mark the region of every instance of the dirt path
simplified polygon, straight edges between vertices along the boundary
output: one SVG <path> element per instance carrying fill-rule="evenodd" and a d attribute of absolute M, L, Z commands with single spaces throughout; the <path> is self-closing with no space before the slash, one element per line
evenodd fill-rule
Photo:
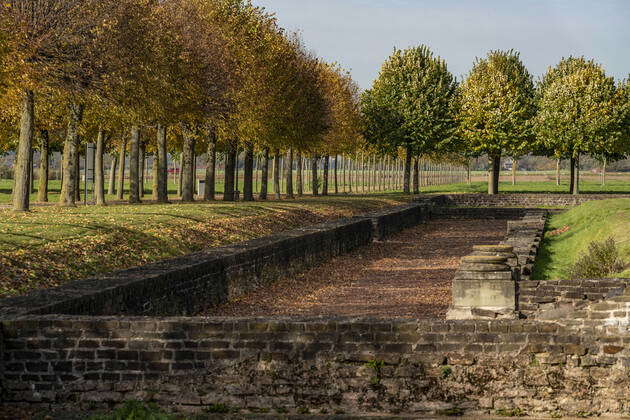
<path fill-rule="evenodd" d="M 377 243 L 332 260 L 297 276 L 283 279 L 266 288 L 259 290 L 240 299 L 214 309 L 205 314 L 212 316 L 336 316 L 435 318 L 443 318 L 451 300 L 451 282 L 461 257 L 469 254 L 473 245 L 498 243 L 505 235 L 506 221 L 472 220 L 438 220 L 405 231 L 384 242 Z"/>

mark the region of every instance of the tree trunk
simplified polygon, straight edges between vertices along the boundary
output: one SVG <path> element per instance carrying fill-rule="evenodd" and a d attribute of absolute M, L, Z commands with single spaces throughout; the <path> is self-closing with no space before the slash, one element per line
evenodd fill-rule
<path fill-rule="evenodd" d="M 559 186 L 560 184 L 560 175 L 561 163 L 561 159 L 557 159 L 556 166 L 556 185 Z"/>
<path fill-rule="evenodd" d="M 156 201 L 159 203 L 168 203 L 168 173 L 167 142 L 167 126 L 158 125 L 157 136 L 156 160 L 157 172 L 157 176 L 154 180 L 157 184 L 157 194 Z"/>
<path fill-rule="evenodd" d="M 288 199 L 294 199 L 293 186 L 293 149 L 289 149 L 287 153 L 286 161 L 286 194 Z"/>
<path fill-rule="evenodd" d="M 108 194 L 110 195 L 114 195 L 116 191 L 115 183 L 116 177 L 116 172 L 118 159 L 116 156 L 112 156 L 112 161 L 110 167 L 109 177 Z"/>
<path fill-rule="evenodd" d="M 470 159 L 468 159 L 467 162 L 466 170 L 467 170 L 466 174 L 467 184 L 470 185 L 471 185 L 471 166 Z"/>
<path fill-rule="evenodd" d="M 62 206 L 75 206 L 76 191 L 78 191 L 79 179 L 76 175 L 77 171 L 78 143 L 78 125 L 82 119 L 83 109 L 83 105 L 74 104 L 70 104 L 70 116 L 67 129 L 66 139 L 64 143 L 64 169 L 62 186 L 59 203 Z"/>
<path fill-rule="evenodd" d="M 275 198 L 279 199 L 281 198 L 280 187 L 280 150 L 276 148 L 274 152 L 273 171 L 273 178 Z"/>
<path fill-rule="evenodd" d="M 178 170 L 177 177 L 177 195 L 181 200 L 182 193 L 183 173 L 183 152 L 181 152 L 179 158 Z"/>
<path fill-rule="evenodd" d="M 266 200 L 268 196 L 268 190 L 269 168 L 269 149 L 265 148 L 263 152 L 262 164 L 261 171 L 261 184 L 259 196 L 259 199 Z"/>
<path fill-rule="evenodd" d="M 99 129 L 97 138 L 95 160 L 94 171 L 94 194 L 95 192 L 96 205 L 102 206 L 106 205 L 105 199 L 104 182 L 104 172 L 103 161 L 105 142 L 105 134 L 102 129 Z"/>
<path fill-rule="evenodd" d="M 34 183 L 34 149 L 32 146 L 31 149 L 29 157 L 29 194 L 33 194 L 35 192 Z M 30 202 L 30 198 L 29 196 L 29 200 Z"/>
<path fill-rule="evenodd" d="M 236 155 L 237 152 L 235 144 L 230 144 L 229 149 L 225 156 L 224 183 L 224 201 L 235 201 L 235 177 Z"/>
<path fill-rule="evenodd" d="M 140 190 L 139 192 L 140 185 L 139 166 L 140 130 L 138 126 L 132 126 L 131 130 L 130 141 L 129 168 L 129 184 L 130 182 L 129 201 L 130 204 L 140 203 Z"/>
<path fill-rule="evenodd" d="M 323 176 L 322 195 L 324 196 L 328 196 L 329 173 L 329 169 L 330 157 L 325 155 L 324 160 Z"/>
<path fill-rule="evenodd" d="M 512 185 L 516 185 L 516 180 L 518 165 L 518 161 L 517 159 L 513 159 L 512 172 Z"/>
<path fill-rule="evenodd" d="M 182 202 L 194 202 L 194 157 L 194 153 L 195 141 L 190 132 L 189 133 L 185 128 L 183 138 L 182 163 L 182 191 L 181 198 Z"/>
<path fill-rule="evenodd" d="M 403 192 L 406 194 L 410 194 L 411 192 L 409 183 L 411 174 L 412 154 L 411 147 L 407 145 L 406 151 L 404 171 L 403 188 Z"/>
<path fill-rule="evenodd" d="M 570 186 L 569 190 L 570 194 L 574 194 L 575 186 L 575 166 L 576 166 L 575 162 L 576 162 L 574 157 L 572 156 L 570 159 Z"/>
<path fill-rule="evenodd" d="M 579 153 L 575 160 L 575 166 L 574 177 L 575 175 L 574 186 L 573 195 L 579 195 L 580 193 L 580 156 Z"/>
<path fill-rule="evenodd" d="M 210 134 L 210 138 L 208 142 L 207 152 L 207 156 L 204 193 L 204 200 L 209 201 L 215 200 L 216 188 L 215 190 L 216 178 L 216 134 L 214 131 Z"/>
<path fill-rule="evenodd" d="M 254 153 L 253 146 L 249 146 L 245 149 L 244 164 L 244 177 L 243 196 L 243 200 L 249 202 L 254 201 L 253 188 L 253 175 Z"/>
<path fill-rule="evenodd" d="M 420 193 L 419 178 L 419 160 L 418 158 L 414 158 L 413 175 L 413 192 L 416 196 Z"/>
<path fill-rule="evenodd" d="M 490 158 L 491 160 L 491 166 L 492 166 L 490 174 L 490 178 L 488 182 L 488 194 L 493 195 L 497 195 L 498 191 L 500 172 L 500 164 L 501 160 L 500 156 L 495 156 Z"/>
<path fill-rule="evenodd" d="M 116 195 L 118 200 L 122 200 L 124 197 L 125 175 L 126 157 L 126 140 L 124 135 L 120 146 L 119 152 L 118 165 L 118 189 Z"/>
<path fill-rule="evenodd" d="M 606 184 L 606 179 L 607 163 L 607 159 L 605 156 L 603 160 L 602 171 L 602 186 L 605 186 Z"/>
<path fill-rule="evenodd" d="M 304 190 L 303 185 L 303 160 L 301 152 L 298 152 L 297 157 L 297 189 L 298 197 L 302 197 L 303 195 Z"/>
<path fill-rule="evenodd" d="M 80 154 L 78 150 L 75 156 L 75 180 L 76 178 L 75 187 L 75 201 L 80 202 L 81 200 L 80 179 L 81 181 L 80 166 Z"/>
<path fill-rule="evenodd" d="M 49 135 L 47 130 L 40 130 L 40 163 L 39 170 L 38 191 L 37 202 L 48 202 L 49 165 Z"/>
<path fill-rule="evenodd" d="M 34 108 L 34 93 L 28 89 L 24 94 L 22 104 L 19 139 L 15 164 L 13 196 L 12 198 L 14 211 L 28 211 L 30 206 L 30 191 L 29 168 L 30 152 L 32 148 L 35 121 Z"/>
<path fill-rule="evenodd" d="M 318 170 L 318 158 L 316 154 L 312 154 L 311 165 L 312 187 L 312 192 L 313 196 L 317 196 L 319 195 L 319 191 Z"/>
<path fill-rule="evenodd" d="M 142 199 L 145 195 L 145 181 L 146 149 L 145 145 L 141 141 L 139 148 L 139 195 Z"/>

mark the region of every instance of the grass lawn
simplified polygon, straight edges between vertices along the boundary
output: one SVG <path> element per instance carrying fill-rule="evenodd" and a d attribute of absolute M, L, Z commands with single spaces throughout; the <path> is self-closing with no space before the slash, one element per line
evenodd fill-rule
<path fill-rule="evenodd" d="M 586 252 L 591 241 L 603 241 L 610 237 L 614 238 L 620 251 L 620 255 L 626 266 L 625 271 L 616 275 L 623 277 L 630 277 L 630 199 L 614 199 L 588 202 L 559 215 L 554 215 L 550 220 L 539 258 L 537 258 L 533 279 L 555 279 L 566 278 L 566 269 L 575 262 L 582 253 Z M 566 232 L 553 235 L 548 234 L 554 230 L 563 231 L 568 228 Z"/>
<path fill-rule="evenodd" d="M 340 217 L 360 214 L 409 200 L 401 194 L 383 194 L 385 195 L 324 197 L 295 200 L 243 203 L 210 203 L 157 205 L 79 206 L 75 208 L 60 208 L 53 206 L 34 207 L 29 213 L 13 213 L 8 207 L 0 210 L 0 297 L 22 294 L 34 289 L 50 287 L 96 274 L 143 264 L 165 258 L 182 255 L 207 248 L 263 236 L 273 233 Z"/>
<path fill-rule="evenodd" d="M 563 181 L 559 187 L 554 182 L 535 181 L 531 182 L 522 182 L 512 185 L 511 182 L 500 182 L 499 191 L 503 193 L 563 193 L 568 194 L 569 186 L 569 181 Z M 630 175 L 627 180 L 611 180 L 604 186 L 595 181 L 580 181 L 580 191 L 585 194 L 630 194 Z M 421 191 L 431 193 L 487 193 L 487 182 L 473 182 L 470 184 L 455 184 L 424 187 Z"/>

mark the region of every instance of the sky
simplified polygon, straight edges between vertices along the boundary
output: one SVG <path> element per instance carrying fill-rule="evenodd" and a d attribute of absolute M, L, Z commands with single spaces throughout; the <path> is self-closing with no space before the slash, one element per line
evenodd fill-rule
<path fill-rule="evenodd" d="M 426 44 L 438 55 L 447 60 L 450 71 L 460 79 L 468 73 L 476 57 L 483 57 L 492 49 L 514 49 L 520 52 L 523 61 L 536 79 L 563 57 L 571 55 L 592 58 L 603 65 L 608 74 L 618 79 L 627 78 L 630 73 L 630 0 L 252 0 L 257 4 L 275 13 L 282 27 L 300 32 L 307 47 L 328 61 L 336 62 L 352 72 L 354 78 L 364 90 L 369 88 L 377 76 L 381 65 L 395 48 Z"/>

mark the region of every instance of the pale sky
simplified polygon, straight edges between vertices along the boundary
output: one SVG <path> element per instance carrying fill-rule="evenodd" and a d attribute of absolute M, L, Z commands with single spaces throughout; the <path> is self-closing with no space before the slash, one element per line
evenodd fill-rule
<path fill-rule="evenodd" d="M 475 58 L 493 49 L 516 49 L 535 79 L 564 56 L 575 55 L 593 58 L 604 66 L 608 74 L 620 79 L 627 78 L 630 73 L 630 0 L 254 0 L 255 4 L 263 6 L 276 14 L 281 26 L 287 29 L 300 31 L 307 47 L 328 61 L 337 62 L 352 72 L 354 78 L 364 89 L 369 87 L 378 74 L 381 64 L 390 54 L 395 46 L 401 48 L 421 44 L 427 44 L 434 52 L 447 60 L 450 69 L 459 79 L 469 71 Z"/>

